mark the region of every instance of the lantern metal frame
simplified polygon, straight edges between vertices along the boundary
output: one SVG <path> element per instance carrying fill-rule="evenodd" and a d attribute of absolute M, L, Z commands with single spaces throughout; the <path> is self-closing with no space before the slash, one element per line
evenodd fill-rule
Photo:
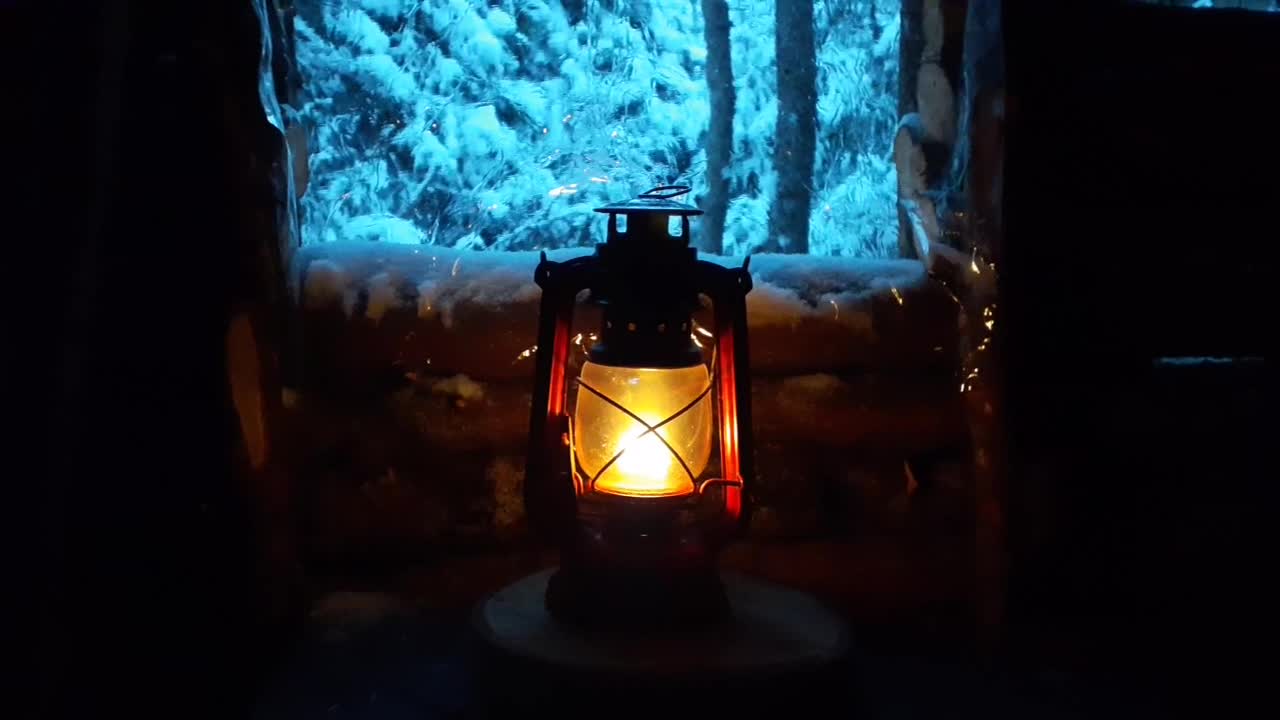
<path fill-rule="evenodd" d="M 749 488 L 753 476 L 748 341 L 745 297 L 752 287 L 748 258 L 736 269 L 698 258 L 690 242 L 690 219 L 703 211 L 673 199 L 689 192 L 688 186 L 659 186 L 632 200 L 595 209 L 609 215 L 607 240 L 593 254 L 556 263 L 542 254 L 534 279 L 542 289 L 524 497 L 530 528 L 559 547 L 561 564 L 548 583 L 546 609 L 558 619 L 589 625 L 683 625 L 727 618 L 729 610 L 716 565 L 719 549 L 742 532 L 749 519 Z M 573 423 L 568 411 L 570 350 L 575 304 L 583 291 L 604 310 L 603 326 L 588 354 L 594 363 L 635 368 L 680 368 L 705 363 L 701 348 L 691 340 L 692 317 L 704 296 L 710 300 L 714 319 L 710 382 L 696 400 L 659 423 L 649 423 L 596 389 L 579 384 L 632 417 L 664 443 L 693 480 L 690 494 L 672 497 L 628 497 L 594 491 L 602 469 L 584 483 L 574 462 Z M 720 464 L 718 476 L 700 481 L 657 430 L 703 400 L 711 392 Z M 681 235 L 673 235 L 667 230 L 672 218 L 680 218 Z M 619 228 L 618 216 L 625 216 L 626 230 Z"/>

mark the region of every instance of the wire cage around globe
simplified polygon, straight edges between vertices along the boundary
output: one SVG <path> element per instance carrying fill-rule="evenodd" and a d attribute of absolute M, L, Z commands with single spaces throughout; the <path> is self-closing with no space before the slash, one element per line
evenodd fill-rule
<path fill-rule="evenodd" d="M 706 366 L 700 364 L 686 368 L 628 368 L 586 362 L 578 379 L 577 400 L 572 422 L 575 478 L 586 491 L 628 497 L 678 497 L 693 494 L 711 456 L 712 440 L 711 376 Z"/>

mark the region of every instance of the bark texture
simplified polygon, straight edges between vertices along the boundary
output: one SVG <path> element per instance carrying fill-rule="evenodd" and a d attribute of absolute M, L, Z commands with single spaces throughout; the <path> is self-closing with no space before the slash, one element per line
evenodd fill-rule
<path fill-rule="evenodd" d="M 706 146 L 708 191 L 702 205 L 705 215 L 702 222 L 703 230 L 697 243 L 704 252 L 722 254 L 724 229 L 729 200 L 729 183 L 724 173 L 731 160 L 734 145 L 733 128 L 736 100 L 731 62 L 730 23 L 726 0 L 702 0 L 707 51 L 706 72 L 711 111 L 710 124 Z"/>
<path fill-rule="evenodd" d="M 803 254 L 808 252 L 808 239 L 811 190 L 816 148 L 816 59 L 813 4 L 807 0 L 779 0 L 776 6 L 776 46 L 778 109 L 774 162 L 777 173 L 777 187 L 769 225 L 769 237 L 765 247 L 766 251 Z"/>

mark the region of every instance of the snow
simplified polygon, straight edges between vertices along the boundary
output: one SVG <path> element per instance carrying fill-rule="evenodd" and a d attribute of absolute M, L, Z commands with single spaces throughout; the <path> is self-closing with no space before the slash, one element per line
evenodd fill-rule
<path fill-rule="evenodd" d="M 927 280 L 923 265 L 914 261 L 784 255 L 752 255 L 751 265 L 754 287 L 747 297 L 749 323 L 753 327 L 773 325 L 794 325 L 807 318 L 819 318 L 854 330 L 869 331 L 871 327 L 869 303 L 872 297 L 897 290 L 901 293 L 917 287 Z"/>
<path fill-rule="evenodd" d="M 637 195 L 653 185 L 678 182 L 692 185 L 695 204 L 707 188 L 704 142 L 710 111 L 705 73 L 706 49 L 700 3 L 671 0 L 574 4 L 575 16 L 556 0 L 298 0 L 297 54 L 305 84 L 300 116 L 310 135 L 310 183 L 300 202 L 305 245 L 366 238 L 493 250 L 526 250 L 590 245 L 591 208 Z M 897 85 L 898 10 L 890 1 L 852 0 L 824 4 L 815 15 L 819 43 L 818 151 L 813 183 L 810 253 L 836 256 L 889 257 L 897 254 L 896 181 L 892 155 Z M 745 254 L 763 245 L 776 186 L 772 136 L 776 125 L 773 1 L 729 0 L 731 60 L 736 97 L 733 162 L 725 170 L 731 193 L 724 246 L 728 253 Z"/>
<path fill-rule="evenodd" d="M 1234 0 L 1221 6 L 1223 8 L 1237 9 L 1260 12 L 1280 12 L 1280 0 L 1270 0 L 1269 4 L 1266 0 L 1247 0 L 1243 3 L 1238 0 Z M 1213 0 L 1196 0 L 1189 6 L 1196 9 L 1213 9 L 1217 7 Z M 1135 1 L 1155 4 L 1166 4 L 1166 0 L 1137 0 Z"/>
<path fill-rule="evenodd" d="M 511 15 L 499 8 L 491 8 L 485 17 L 490 29 L 496 35 L 504 38 L 516 32 L 517 26 L 515 21 Z"/>
<path fill-rule="evenodd" d="M 485 392 L 483 385 L 471 379 L 466 374 L 459 374 L 451 377 L 431 381 L 430 387 L 433 394 L 443 395 L 471 402 L 483 400 Z"/>
<path fill-rule="evenodd" d="M 395 19 L 408 9 L 415 4 L 415 0 L 360 0 L 359 4 L 364 10 L 372 15 L 388 19 Z"/>
<path fill-rule="evenodd" d="M 384 241 L 392 243 L 417 245 L 423 242 L 425 234 L 413 224 L 400 218 L 387 214 L 358 215 L 344 223 L 343 232 L 344 236 L 356 240 Z"/>
<path fill-rule="evenodd" d="M 1247 356 L 1241 357 L 1186 356 L 1157 357 L 1152 363 L 1158 367 L 1194 367 L 1201 368 L 1217 366 L 1252 365 L 1258 365 L 1264 362 L 1263 358 Z"/>
<path fill-rule="evenodd" d="M 478 252 L 439 247 L 350 242 L 336 242 L 304 248 L 299 255 L 299 267 L 302 272 L 302 296 L 308 309 L 331 307 L 352 294 L 352 287 L 364 287 L 370 290 L 370 310 L 380 317 L 392 308 L 414 310 L 421 319 L 438 319 L 447 327 L 453 327 L 458 309 L 465 307 L 501 308 L 510 305 L 534 302 L 540 297 L 540 290 L 533 281 L 533 272 L 540 255 L 535 252 Z M 393 271 L 398 291 L 394 298 L 387 295 L 387 306 L 373 309 L 373 290 L 390 281 L 384 276 Z M 562 260 L 589 252 L 584 249 L 565 249 L 548 252 L 551 259 Z M 417 298 L 398 290 L 412 287 Z"/>
<path fill-rule="evenodd" d="M 540 255 L 535 252 L 492 252 L 378 243 L 337 242 L 302 248 L 297 267 L 302 273 L 302 297 L 306 307 L 313 309 L 345 306 L 349 315 L 357 288 L 364 288 L 369 298 L 365 316 L 378 322 L 391 309 L 412 312 L 422 321 L 438 321 L 446 328 L 455 328 L 464 308 L 500 313 L 505 308 L 535 305 L 541 294 L 532 277 Z M 869 303 L 873 297 L 912 292 L 928 280 L 922 264 L 917 261 L 765 254 L 752 256 L 750 266 L 755 287 L 746 297 L 750 326 L 791 325 L 814 318 L 857 331 L 870 330 Z M 548 257 L 559 262 L 591 252 L 585 248 L 549 250 Z M 743 257 L 699 256 L 730 267 L 742 266 Z"/>
<path fill-rule="evenodd" d="M 368 300 L 366 310 L 366 317 L 376 322 L 380 320 L 388 310 L 400 304 L 398 297 L 398 290 L 395 278 L 392 274 L 384 272 L 373 276 L 368 283 Z"/>
<path fill-rule="evenodd" d="M 340 302 L 350 283 L 347 274 L 339 264 L 329 260 L 321 259 L 310 263 L 306 267 L 303 301 L 305 307 L 309 309 L 321 309 Z"/>
<path fill-rule="evenodd" d="M 365 51 L 376 54 L 386 53 L 390 47 L 390 40 L 377 23 L 365 13 L 359 10 L 346 10 L 334 18 L 331 26 L 338 37 Z"/>
<path fill-rule="evenodd" d="M 411 101 L 416 95 L 417 87 L 413 77 L 401 68 L 392 57 L 386 54 L 363 55 L 355 60 L 356 79 L 367 90 L 385 90 L 388 95 L 400 101 Z"/>

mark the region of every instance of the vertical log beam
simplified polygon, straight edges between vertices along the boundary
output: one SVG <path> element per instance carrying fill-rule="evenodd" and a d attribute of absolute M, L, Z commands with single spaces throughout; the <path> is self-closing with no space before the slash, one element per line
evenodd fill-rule
<path fill-rule="evenodd" d="M 964 26 L 959 131 L 950 187 L 961 190 L 966 218 L 961 249 L 986 270 L 985 283 L 971 282 L 965 298 L 965 325 L 966 367 L 973 368 L 980 378 L 967 399 L 974 454 L 975 504 L 975 623 L 979 648 L 992 655 L 1005 644 L 1006 596 L 1008 569 L 1008 466 L 1003 355 L 1005 324 L 996 314 L 997 291 L 995 265 L 980 262 L 983 257 L 995 263 L 1002 243 L 1001 232 L 1005 87 L 1002 0 L 970 0 Z"/>
<path fill-rule="evenodd" d="M 938 237 L 918 238 L 913 235 L 919 228 L 940 225 L 928 219 L 911 221 L 910 213 L 936 213 L 937 197 L 947 195 L 947 176 L 957 138 L 956 89 L 961 85 L 963 42 L 968 0 L 905 0 L 903 4 L 900 55 L 899 111 L 904 129 L 894 143 L 900 176 L 916 169 L 903 162 L 923 154 L 925 160 L 924 189 L 917 188 L 914 176 L 899 185 L 905 191 L 900 197 L 909 208 L 900 208 L 900 254 L 904 257 L 919 257 L 922 249 L 937 243 Z M 919 195 L 927 192 L 927 199 Z"/>

